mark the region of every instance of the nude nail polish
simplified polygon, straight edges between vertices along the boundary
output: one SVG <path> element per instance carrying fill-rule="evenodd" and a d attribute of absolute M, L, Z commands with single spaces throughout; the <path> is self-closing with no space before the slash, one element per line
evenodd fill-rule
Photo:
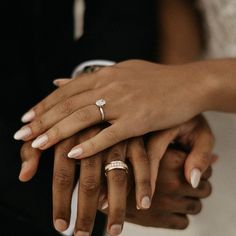
<path fill-rule="evenodd" d="M 111 226 L 109 232 L 110 235 L 112 236 L 116 236 L 121 234 L 122 230 L 122 225 L 115 224 Z"/>
<path fill-rule="evenodd" d="M 66 230 L 68 226 L 68 225 L 66 221 L 62 219 L 57 219 L 56 221 L 55 219 L 54 225 L 56 230 L 60 232 L 62 232 Z"/>
<path fill-rule="evenodd" d="M 72 149 L 68 154 L 68 157 L 71 158 L 76 158 L 80 156 L 83 152 L 82 148 L 76 148 Z"/>
<path fill-rule="evenodd" d="M 32 121 L 35 116 L 35 112 L 32 110 L 30 110 L 30 111 L 24 114 L 21 119 L 22 122 L 25 123 Z"/>
<path fill-rule="evenodd" d="M 146 196 L 142 198 L 141 203 L 141 207 L 144 209 L 149 209 L 151 205 L 151 202 L 150 197 Z"/>
<path fill-rule="evenodd" d="M 26 138 L 32 134 L 32 132 L 30 128 L 29 127 L 25 127 L 23 128 L 22 128 L 15 133 L 14 135 L 14 139 L 17 140 L 21 140 L 25 138 Z"/>
<path fill-rule="evenodd" d="M 191 183 L 191 184 L 193 188 L 197 188 L 200 182 L 201 176 L 201 172 L 200 170 L 195 168 L 195 169 L 192 170 L 190 175 Z"/>
<path fill-rule="evenodd" d="M 107 200 L 102 204 L 101 209 L 103 210 L 107 209 L 109 205 L 108 206 L 108 201 Z"/>
<path fill-rule="evenodd" d="M 77 231 L 75 235 L 76 236 L 89 236 L 90 235 L 89 232 L 79 231 Z"/>
<path fill-rule="evenodd" d="M 39 148 L 45 145 L 48 141 L 48 136 L 46 135 L 42 135 L 40 136 L 36 139 L 33 141 L 31 146 L 34 148 Z"/>

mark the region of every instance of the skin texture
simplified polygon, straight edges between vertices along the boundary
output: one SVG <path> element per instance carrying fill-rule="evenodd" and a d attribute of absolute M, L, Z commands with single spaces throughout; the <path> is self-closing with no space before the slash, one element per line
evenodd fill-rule
<path fill-rule="evenodd" d="M 111 230 L 113 225 L 120 226 L 121 230 L 125 219 L 126 203 L 132 195 L 132 202 L 136 202 L 135 207 L 144 210 L 149 208 L 150 204 L 142 206 L 142 201 L 143 197 L 149 197 L 151 202 L 153 196 L 152 204 L 158 201 L 155 196 L 161 193 L 161 206 L 164 206 L 162 202 L 166 200 L 178 205 L 179 199 L 164 194 L 159 189 L 168 189 L 168 184 L 174 183 L 174 189 L 177 196 L 188 196 L 193 193 L 199 193 L 200 188 L 194 189 L 184 180 L 184 167 L 187 163 L 186 158 L 186 154 L 180 154 L 180 158 L 175 152 L 171 152 L 166 160 L 162 161 L 163 155 L 160 159 L 160 148 L 170 141 L 170 137 L 174 137 L 181 132 L 177 129 L 170 132 L 160 133 L 154 133 L 147 138 L 146 145 L 146 150 L 141 138 L 136 138 L 116 145 L 109 150 L 81 160 L 80 165 L 80 181 L 78 205 L 78 212 L 75 232 L 81 231 L 91 233 L 93 226 L 95 214 L 98 206 L 101 208 L 108 199 L 109 206 L 107 231 L 112 235 Z M 55 227 L 58 231 L 63 231 L 69 226 L 71 200 L 74 184 L 75 172 L 78 167 L 76 160 L 67 158 L 67 154 L 71 147 L 77 142 L 82 142 L 97 134 L 102 128 L 97 127 L 73 136 L 57 144 L 55 148 L 54 174 L 53 177 L 53 215 Z M 31 147 L 31 142 L 26 142 L 22 148 L 21 155 L 23 163 L 20 178 L 21 181 L 27 181 L 31 179 L 36 172 L 38 165 L 41 152 Z M 187 123 L 186 126 L 194 132 L 189 134 L 184 126 L 183 129 L 182 144 L 191 147 L 190 142 L 193 146 L 192 153 L 200 152 L 201 148 L 194 144 L 195 137 L 198 137 L 199 130 L 208 138 L 207 146 L 212 138 L 209 134 L 208 127 L 203 125 L 205 121 L 202 117 L 200 122 L 197 120 L 190 124 L 197 129 L 192 129 Z M 176 228 L 182 228 L 182 224 L 186 226 L 187 221 L 186 216 L 180 217 L 174 213 L 188 214 L 192 214 L 184 209 L 179 212 L 174 210 L 168 203 L 163 209 L 164 213 L 157 214 L 159 218 L 164 220 L 157 227 L 171 227 L 165 224 L 166 220 L 176 223 Z M 130 162 L 130 171 L 128 177 L 123 170 L 117 170 L 109 172 L 106 179 L 104 176 L 104 166 L 113 160 L 121 160 Z M 204 170 L 212 163 L 212 156 L 210 152 L 208 157 L 204 156 Z M 154 182 L 155 186 L 153 191 L 151 186 L 150 171 L 151 166 L 156 175 Z M 194 197 L 201 198 L 205 196 L 199 195 L 193 195 Z M 132 193 L 127 200 L 127 194 L 131 191 Z M 153 218 L 153 213 L 150 212 L 149 218 Z M 202 172 L 204 177 L 208 172 Z M 189 199 L 187 199 L 185 204 L 189 204 Z M 167 175 L 171 183 L 167 182 Z M 160 165 L 160 174 L 157 170 Z M 173 175 L 168 172 L 173 170 Z M 155 191 L 156 184 L 159 188 Z M 132 204 L 127 204 L 129 209 Z M 199 187 L 203 184 L 201 180 Z M 179 187 L 180 182 L 184 184 Z M 150 152 L 150 157 L 146 154 Z M 168 140 L 164 139 L 168 136 Z"/>
<path fill-rule="evenodd" d="M 90 158 L 81 160 L 80 167 L 81 168 L 77 218 L 75 232 L 81 231 L 91 233 L 97 208 L 101 209 L 108 198 L 108 208 L 105 212 L 108 216 L 107 231 L 112 235 L 119 235 L 111 233 L 112 225 L 120 225 L 121 230 L 125 220 L 141 225 L 166 228 L 181 229 L 186 228 L 188 224 L 187 214 L 196 214 L 200 212 L 201 208 L 200 199 L 209 196 L 211 189 L 210 184 L 207 180 L 211 174 L 210 168 L 204 173 L 198 188 L 194 189 L 185 181 L 183 168 L 185 164 L 187 155 L 180 151 L 170 150 L 166 153 L 160 163 L 160 170 L 158 174 L 157 189 L 154 194 L 152 204 L 150 210 L 137 210 L 139 195 L 144 196 L 150 191 L 150 182 L 146 175 L 137 175 L 138 168 L 143 167 L 143 160 L 136 160 L 136 165 L 133 170 L 136 177 L 133 177 L 131 165 L 128 177 L 125 172 L 121 170 L 110 171 L 106 179 L 104 175 L 104 167 L 105 163 L 115 159 L 126 160 L 128 152 L 123 151 L 127 148 L 127 143 L 120 143 L 108 151 L 94 156 Z M 82 141 L 89 138 L 99 132 L 99 127 L 92 130 L 85 131 L 79 135 L 76 135 L 58 144 L 55 149 L 55 156 L 53 182 L 53 214 L 55 226 L 58 231 L 63 231 L 69 226 L 71 198 L 75 181 L 74 177 L 77 164 L 76 161 L 66 158 L 66 154 L 69 148 L 77 141 Z M 27 159 L 27 163 L 28 169 L 22 171 L 20 179 L 25 181 L 30 179 L 36 171 L 39 158 L 39 152 L 36 153 L 29 143 L 22 152 L 22 160 Z M 144 146 L 137 147 L 138 143 L 140 146 L 140 140 L 136 140 L 134 152 Z M 153 141 L 150 141 L 149 148 L 152 148 Z"/>

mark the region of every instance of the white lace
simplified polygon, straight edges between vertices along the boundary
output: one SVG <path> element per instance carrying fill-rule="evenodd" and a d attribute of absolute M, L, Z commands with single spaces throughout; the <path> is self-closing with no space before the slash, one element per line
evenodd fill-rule
<path fill-rule="evenodd" d="M 203 11 L 205 15 L 206 26 L 208 37 L 207 39 L 208 43 L 208 49 L 207 56 L 211 58 L 234 57 L 236 57 L 236 0 L 200 0 L 200 6 Z"/>

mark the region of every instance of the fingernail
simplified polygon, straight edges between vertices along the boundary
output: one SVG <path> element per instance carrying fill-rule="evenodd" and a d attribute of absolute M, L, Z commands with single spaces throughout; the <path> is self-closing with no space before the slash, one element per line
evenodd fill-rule
<path fill-rule="evenodd" d="M 30 128 L 29 127 L 25 127 L 23 128 L 22 128 L 15 133 L 14 135 L 14 139 L 17 140 L 21 140 L 25 138 L 26 138 L 32 134 L 32 132 Z"/>
<path fill-rule="evenodd" d="M 89 236 L 90 235 L 89 232 L 79 231 L 77 231 L 75 235 L 76 236 Z"/>
<path fill-rule="evenodd" d="M 56 86 L 60 86 L 62 82 L 64 84 L 70 81 L 69 80 L 69 79 L 55 79 L 53 82 L 54 85 Z"/>
<path fill-rule="evenodd" d="M 151 202 L 150 197 L 146 196 L 142 198 L 141 203 L 141 207 L 144 209 L 149 209 L 151 205 Z"/>
<path fill-rule="evenodd" d="M 103 210 L 107 209 L 109 205 L 107 200 L 102 204 L 101 209 Z"/>
<path fill-rule="evenodd" d="M 83 152 L 82 148 L 76 148 L 72 149 L 68 154 L 68 157 L 71 158 L 75 158 L 80 156 Z"/>
<path fill-rule="evenodd" d="M 24 123 L 32 121 L 35 116 L 35 112 L 32 110 L 30 110 L 30 111 L 26 113 L 22 116 L 21 121 Z"/>
<path fill-rule="evenodd" d="M 121 225 L 115 224 L 117 225 L 112 225 L 110 228 L 109 233 L 111 236 L 115 236 L 121 234 L 122 230 L 122 225 Z"/>
<path fill-rule="evenodd" d="M 44 146 L 48 141 L 48 136 L 46 135 L 42 135 L 40 136 L 36 139 L 33 141 L 31 146 L 34 148 L 38 148 Z"/>
<path fill-rule="evenodd" d="M 56 221 L 55 219 L 54 225 L 56 230 L 60 232 L 62 232 L 66 230 L 68 226 L 68 225 L 66 221 L 62 219 L 57 219 Z"/>
<path fill-rule="evenodd" d="M 142 209 L 137 205 L 136 204 L 136 209 L 138 210 Z"/>
<path fill-rule="evenodd" d="M 19 175 L 19 179 L 21 180 L 24 181 L 24 179 L 22 180 L 22 175 L 23 175 L 28 171 L 28 167 L 29 167 L 27 162 L 25 162 L 27 161 L 23 162 L 21 166 L 21 170 Z"/>
<path fill-rule="evenodd" d="M 199 184 L 201 176 L 201 172 L 200 170 L 195 168 L 195 170 L 194 168 L 191 172 L 190 179 L 191 177 L 191 184 L 193 188 L 197 188 Z"/>

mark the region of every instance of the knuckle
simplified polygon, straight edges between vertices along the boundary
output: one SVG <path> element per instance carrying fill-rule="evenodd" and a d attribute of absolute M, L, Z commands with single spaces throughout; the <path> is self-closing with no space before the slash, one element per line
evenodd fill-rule
<path fill-rule="evenodd" d="M 59 107 L 60 111 L 64 114 L 69 115 L 73 112 L 73 102 L 71 98 L 66 98 L 61 104 Z"/>
<path fill-rule="evenodd" d="M 211 157 L 209 153 L 203 152 L 198 154 L 198 159 L 200 164 L 205 167 L 209 165 L 210 163 L 210 157 Z"/>
<path fill-rule="evenodd" d="M 83 231 L 88 231 L 93 223 L 94 219 L 93 217 L 87 215 L 86 217 L 85 215 L 80 217 L 79 217 L 78 221 L 77 230 L 79 230 L 83 229 Z"/>
<path fill-rule="evenodd" d="M 117 207 L 113 209 L 112 212 L 113 217 L 117 219 L 118 218 L 123 218 L 123 217 L 126 213 L 125 209 L 122 207 Z"/>
<path fill-rule="evenodd" d="M 109 155 L 111 160 L 122 160 L 123 158 L 121 151 L 117 148 L 112 148 L 109 154 L 111 155 Z"/>
<path fill-rule="evenodd" d="M 116 130 L 112 129 L 108 129 L 106 132 L 106 136 L 108 140 L 110 140 L 115 143 L 121 142 L 120 141 L 120 136 L 118 132 Z"/>
<path fill-rule="evenodd" d="M 66 188 L 71 186 L 73 183 L 73 179 L 72 174 L 68 172 L 68 171 L 64 169 L 60 169 L 60 170 L 54 172 L 54 177 L 53 175 L 54 182 L 58 185 L 62 187 L 66 187 Z"/>
<path fill-rule="evenodd" d="M 180 181 L 176 180 L 172 180 L 174 181 L 171 181 L 167 183 L 166 184 L 166 191 L 168 190 L 169 193 L 178 193 L 180 188 L 183 186 L 181 185 Z"/>
<path fill-rule="evenodd" d="M 195 201 L 197 202 L 191 202 L 187 204 L 186 210 L 187 212 L 195 215 L 196 214 L 200 213 L 201 209 L 202 209 L 202 205 L 200 201 Z"/>
<path fill-rule="evenodd" d="M 137 179 L 136 183 L 137 185 L 142 186 L 146 188 L 151 188 L 151 184 L 149 179 L 144 178 L 142 179 Z"/>
<path fill-rule="evenodd" d="M 30 127 L 32 131 L 33 134 L 37 133 L 39 131 L 43 131 L 44 129 L 44 123 L 43 119 L 39 118 L 37 120 L 33 121 L 32 125 L 29 125 L 32 127 Z"/>
<path fill-rule="evenodd" d="M 100 187 L 100 185 L 99 181 L 94 178 L 94 176 L 89 176 L 87 177 L 86 177 L 82 179 L 81 178 L 80 186 L 81 190 L 87 195 L 91 196 L 95 194 L 99 191 Z"/>
<path fill-rule="evenodd" d="M 22 157 L 26 157 L 30 155 L 30 153 L 29 146 L 27 145 L 23 145 L 21 148 L 20 152 L 21 156 Z"/>
<path fill-rule="evenodd" d="M 76 117 L 76 119 L 80 122 L 84 122 L 90 120 L 92 116 L 91 111 L 87 109 L 82 109 L 75 113 Z"/>

